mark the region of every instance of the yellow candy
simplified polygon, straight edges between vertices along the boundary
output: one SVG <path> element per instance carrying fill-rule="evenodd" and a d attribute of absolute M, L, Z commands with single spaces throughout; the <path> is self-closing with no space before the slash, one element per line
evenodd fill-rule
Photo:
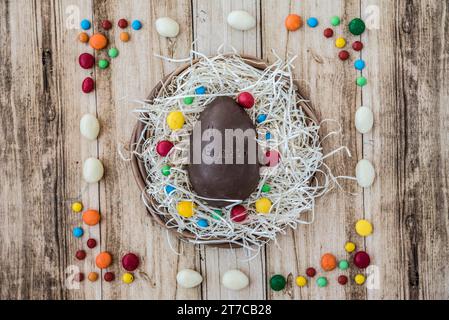
<path fill-rule="evenodd" d="M 178 111 L 173 111 L 172 113 L 171 111 L 167 118 L 167 123 L 170 129 L 174 130 L 174 131 L 182 128 L 185 122 L 185 119 L 182 112 Z"/>
<path fill-rule="evenodd" d="M 361 274 L 357 274 L 354 279 L 357 284 L 359 285 L 363 285 L 365 282 L 365 276 Z"/>
<path fill-rule="evenodd" d="M 256 210 L 258 213 L 262 213 L 266 214 L 269 213 L 271 208 L 272 204 L 270 200 L 266 198 L 261 198 L 257 200 L 255 206 L 256 204 Z"/>
<path fill-rule="evenodd" d="M 346 40 L 344 38 L 340 37 L 336 39 L 335 44 L 337 48 L 342 48 L 346 46 Z"/>
<path fill-rule="evenodd" d="M 73 203 L 72 203 L 71 207 L 72 211 L 78 213 L 82 211 L 83 210 L 83 206 L 81 202 L 75 202 Z"/>
<path fill-rule="evenodd" d="M 189 201 L 182 201 L 177 204 L 177 210 L 179 214 L 180 215 L 186 218 L 188 218 L 192 217 L 194 213 L 194 208 L 195 210 L 196 206 L 193 202 Z"/>
<path fill-rule="evenodd" d="M 371 223 L 369 221 L 365 220 L 359 220 L 356 224 L 356 232 L 361 236 L 365 237 L 371 235 L 373 231 L 373 227 Z"/>
<path fill-rule="evenodd" d="M 129 284 L 133 282 L 134 280 L 134 278 L 132 274 L 130 273 L 124 273 L 122 277 L 122 281 L 127 284 Z"/>
<path fill-rule="evenodd" d="M 347 242 L 345 245 L 345 250 L 349 253 L 353 252 L 356 248 L 356 245 L 352 242 Z"/>
<path fill-rule="evenodd" d="M 303 287 L 307 285 L 307 280 L 306 278 L 302 276 L 298 276 L 296 279 L 296 283 L 299 287 Z"/>

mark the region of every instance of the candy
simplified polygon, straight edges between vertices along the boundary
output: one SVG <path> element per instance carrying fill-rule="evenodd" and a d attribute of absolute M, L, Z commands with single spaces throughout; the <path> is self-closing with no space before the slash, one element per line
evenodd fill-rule
<path fill-rule="evenodd" d="M 252 94 L 248 92 L 243 92 L 239 94 L 237 98 L 237 103 L 241 106 L 246 109 L 249 109 L 253 107 L 255 103 L 255 100 Z"/>
<path fill-rule="evenodd" d="M 235 10 L 237 11 L 232 11 L 227 17 L 227 21 L 228 25 L 237 30 L 244 31 L 250 30 L 256 26 L 256 19 L 251 15 L 247 12 L 242 10 Z"/>
<path fill-rule="evenodd" d="M 361 76 L 356 79 L 356 84 L 361 87 L 365 86 L 367 83 L 367 79 L 365 77 Z"/>
<path fill-rule="evenodd" d="M 100 129 L 100 125 L 98 120 L 94 115 L 90 114 L 84 114 L 80 121 L 80 131 L 81 135 L 87 139 L 92 141 L 96 139 L 97 139 Z"/>
<path fill-rule="evenodd" d="M 123 42 L 128 42 L 130 39 L 130 34 L 127 32 L 121 32 L 119 38 L 120 36 L 120 40 Z"/>
<path fill-rule="evenodd" d="M 119 54 L 119 52 L 117 48 L 110 48 L 108 51 L 108 56 L 111 58 L 116 58 Z"/>
<path fill-rule="evenodd" d="M 96 210 L 88 210 L 83 213 L 82 218 L 85 224 L 90 225 L 88 226 L 93 226 L 97 225 L 100 221 L 100 213 Z"/>
<path fill-rule="evenodd" d="M 345 250 L 349 253 L 353 252 L 356 248 L 356 245 L 352 242 L 347 242 L 345 245 Z"/>
<path fill-rule="evenodd" d="M 225 288 L 232 290 L 237 291 L 241 290 L 245 288 L 249 285 L 249 279 L 246 274 L 239 270 L 230 270 L 226 272 L 225 272 L 222 278 L 222 283 Z"/>
<path fill-rule="evenodd" d="M 285 27 L 286 27 L 288 31 L 295 31 L 302 27 L 302 20 L 300 16 L 296 14 L 290 14 L 286 17 L 285 22 Z"/>
<path fill-rule="evenodd" d="M 78 250 L 75 255 L 76 259 L 80 260 L 84 260 L 86 257 L 86 252 L 83 250 Z"/>
<path fill-rule="evenodd" d="M 122 257 L 122 261 L 121 262 L 124 269 L 131 272 L 137 269 L 139 265 L 140 261 L 139 258 L 136 254 L 132 253 L 127 253 Z"/>
<path fill-rule="evenodd" d="M 185 122 L 185 119 L 183 113 L 180 111 L 173 111 L 169 113 L 166 120 L 168 125 L 170 129 L 174 131 L 178 130 L 182 128 Z"/>
<path fill-rule="evenodd" d="M 106 30 L 110 30 L 112 28 L 112 24 L 110 20 L 103 20 L 101 24 L 102 28 Z"/>
<path fill-rule="evenodd" d="M 372 234 L 373 228 L 372 224 L 367 220 L 361 219 L 363 220 L 358 220 L 355 227 L 356 231 L 359 235 L 364 237 L 368 236 Z"/>
<path fill-rule="evenodd" d="M 169 195 L 175 191 L 176 189 L 176 188 L 170 185 L 167 185 L 164 190 L 167 195 Z"/>
<path fill-rule="evenodd" d="M 351 20 L 349 24 L 349 31 L 354 35 L 361 35 L 365 30 L 365 23 L 360 18 L 356 18 L 352 20 Z"/>
<path fill-rule="evenodd" d="M 311 18 L 307 19 L 307 23 L 309 27 L 314 28 L 318 26 L 318 19 L 314 17 L 309 17 Z"/>
<path fill-rule="evenodd" d="M 338 55 L 340 60 L 344 61 L 348 59 L 350 55 L 348 51 L 344 50 L 343 50 L 341 51 L 340 51 Z"/>
<path fill-rule="evenodd" d="M 99 59 L 98 66 L 101 69 L 105 69 L 109 67 L 109 61 L 105 59 L 101 59 L 100 61 Z"/>
<path fill-rule="evenodd" d="M 338 266 L 340 270 L 347 270 L 349 268 L 349 264 L 347 260 L 341 260 L 340 262 L 339 260 Z"/>
<path fill-rule="evenodd" d="M 352 45 L 353 50 L 357 51 L 361 51 L 363 48 L 363 43 L 359 41 L 355 41 Z"/>
<path fill-rule="evenodd" d="M 302 276 L 298 276 L 297 278 L 296 276 L 296 283 L 298 287 L 303 287 L 307 285 L 307 280 L 306 278 Z"/>
<path fill-rule="evenodd" d="M 279 152 L 275 150 L 271 150 L 266 152 L 265 157 L 266 160 L 265 165 L 270 167 L 274 167 L 278 165 L 280 161 L 281 157 Z"/>
<path fill-rule="evenodd" d="M 74 202 L 73 204 L 72 202 L 71 208 L 73 212 L 78 213 L 82 211 L 83 207 L 82 203 L 80 202 Z"/>
<path fill-rule="evenodd" d="M 122 19 L 119 20 L 118 23 L 119 28 L 124 29 L 128 27 L 128 22 L 127 20 L 122 18 Z"/>
<path fill-rule="evenodd" d="M 270 140 L 271 138 L 271 133 L 269 132 L 267 132 L 265 136 L 266 140 Z"/>
<path fill-rule="evenodd" d="M 183 100 L 184 104 L 187 105 L 191 105 L 193 103 L 194 99 L 194 97 L 185 97 Z"/>
<path fill-rule="evenodd" d="M 273 275 L 270 280 L 270 286 L 272 290 L 276 291 L 280 291 L 284 289 L 286 285 L 286 280 L 284 276 L 277 274 L 278 275 Z"/>
<path fill-rule="evenodd" d="M 353 258 L 354 265 L 361 269 L 364 269 L 368 267 L 370 263 L 370 258 L 368 254 L 364 251 L 358 251 L 354 256 L 354 260 Z"/>
<path fill-rule="evenodd" d="M 203 279 L 202 275 L 201 274 L 194 270 L 190 269 L 183 269 L 177 273 L 176 279 L 178 284 L 180 287 L 188 289 L 196 287 L 202 283 Z"/>
<path fill-rule="evenodd" d="M 270 211 L 272 206 L 272 202 L 269 199 L 265 198 L 261 198 L 257 200 L 255 205 L 256 207 L 256 211 L 259 213 L 268 214 Z"/>
<path fill-rule="evenodd" d="M 174 20 L 168 17 L 161 17 L 163 18 L 158 18 L 155 23 L 156 29 L 158 33 L 160 36 L 172 38 L 177 36 L 179 33 L 179 24 Z"/>
<path fill-rule="evenodd" d="M 344 275 L 340 275 L 337 280 L 340 285 L 346 285 L 348 281 L 348 277 Z"/>
<path fill-rule="evenodd" d="M 354 64 L 355 69 L 359 70 L 363 70 L 364 69 L 366 65 L 364 60 L 360 59 L 359 59 L 355 61 Z"/>
<path fill-rule="evenodd" d="M 336 26 L 340 25 L 340 18 L 337 16 L 333 16 L 332 18 L 331 16 L 330 22 L 332 26 Z"/>
<path fill-rule="evenodd" d="M 219 209 L 214 209 L 213 212 L 214 210 L 214 214 L 212 214 L 212 218 L 216 220 L 220 220 L 222 216 L 223 215 L 221 210 Z"/>
<path fill-rule="evenodd" d="M 159 155 L 163 157 L 167 156 L 174 146 L 172 142 L 164 140 L 162 141 L 160 141 L 157 145 L 156 150 Z"/>
<path fill-rule="evenodd" d="M 97 244 L 97 241 L 94 239 L 91 238 L 87 240 L 87 247 L 91 249 L 95 248 Z"/>
<path fill-rule="evenodd" d="M 84 273 L 77 273 L 74 278 L 74 279 L 76 282 L 80 282 L 84 281 L 85 277 Z"/>
<path fill-rule="evenodd" d="M 176 207 L 177 207 L 178 214 L 185 218 L 189 218 L 193 216 L 194 214 L 194 210 L 196 207 L 196 205 L 191 201 L 180 201 L 182 202 L 178 202 Z"/>
<path fill-rule="evenodd" d="M 316 282 L 319 288 L 320 287 L 326 287 L 328 283 L 328 281 L 326 277 L 319 277 Z"/>
<path fill-rule="evenodd" d="M 97 281 L 98 277 L 98 273 L 94 272 L 90 272 L 88 275 L 88 280 L 92 282 L 93 282 Z"/>
<path fill-rule="evenodd" d="M 80 55 L 78 61 L 79 59 L 79 65 L 84 69 L 89 69 L 93 67 L 95 63 L 95 59 L 94 56 L 88 53 L 84 53 Z"/>
<path fill-rule="evenodd" d="M 112 255 L 108 252 L 102 252 L 98 254 L 96 258 L 96 263 L 97 267 L 101 269 L 105 269 L 109 267 L 111 265 L 112 261 Z"/>
<path fill-rule="evenodd" d="M 241 205 L 235 205 L 231 210 L 231 220 L 235 222 L 241 222 L 245 220 L 247 216 L 247 212 L 246 208 Z"/>
<path fill-rule="evenodd" d="M 357 181 L 360 186 L 364 188 L 370 187 L 373 183 L 375 178 L 375 171 L 373 166 L 370 161 L 366 160 L 367 159 L 362 159 L 357 163 L 356 168 L 356 175 Z"/>
<path fill-rule="evenodd" d="M 107 282 L 111 282 L 115 280 L 115 274 L 112 272 L 106 272 L 104 275 L 104 280 Z"/>
<path fill-rule="evenodd" d="M 89 37 L 87 33 L 83 32 L 81 32 L 78 37 L 79 41 L 82 43 L 87 43 L 89 41 Z"/>
<path fill-rule="evenodd" d="M 168 165 L 164 165 L 161 169 L 161 173 L 165 176 L 166 176 L 170 175 L 171 167 Z"/>
<path fill-rule="evenodd" d="M 335 42 L 335 46 L 338 48 L 342 48 L 346 46 L 346 40 L 344 38 L 340 37 L 338 38 L 337 38 Z"/>
<path fill-rule="evenodd" d="M 140 30 L 142 28 L 142 24 L 141 21 L 137 20 L 134 20 L 131 25 L 132 29 L 136 30 Z"/>
<path fill-rule="evenodd" d="M 361 274 L 357 274 L 354 279 L 356 283 L 356 284 L 361 285 L 363 285 L 365 282 L 365 276 Z"/>
<path fill-rule="evenodd" d="M 327 38 L 329 38 L 333 37 L 334 33 L 334 32 L 331 28 L 327 28 L 323 31 L 323 35 Z"/>
<path fill-rule="evenodd" d="M 89 41 L 90 46 L 94 49 L 97 50 L 101 50 L 105 48 L 107 46 L 108 42 L 107 38 L 102 34 L 101 33 L 97 33 L 93 35 L 92 35 Z"/>
<path fill-rule="evenodd" d="M 91 28 L 91 24 L 89 20 L 85 19 L 84 19 L 80 22 L 80 26 L 82 30 L 89 30 Z"/>
<path fill-rule="evenodd" d="M 89 158 L 85 160 L 83 167 L 83 176 L 84 180 L 88 183 L 95 183 L 101 180 L 103 176 L 104 172 L 104 168 L 102 162 L 99 160 L 95 158 Z"/>
<path fill-rule="evenodd" d="M 265 193 L 267 193 L 271 191 L 271 186 L 267 185 L 269 184 L 264 184 L 262 187 L 261 191 Z"/>
<path fill-rule="evenodd" d="M 201 87 L 197 87 L 195 90 L 195 93 L 198 95 L 202 95 L 206 93 L 206 87 L 202 86 L 199 86 Z"/>
<path fill-rule="evenodd" d="M 131 284 L 134 280 L 134 276 L 130 273 L 124 273 L 122 276 L 122 281 L 126 284 Z"/>
<path fill-rule="evenodd" d="M 367 133 L 372 130 L 374 118 L 373 113 L 370 108 L 369 108 L 365 106 L 362 106 L 357 109 L 355 116 L 355 126 L 358 132 L 359 132 L 363 134 Z"/>
<path fill-rule="evenodd" d="M 321 258 L 321 266 L 323 270 L 328 271 L 334 270 L 336 268 L 337 262 L 336 258 L 333 254 L 329 253 L 325 253 Z"/>
<path fill-rule="evenodd" d="M 207 228 L 209 225 L 208 221 L 205 219 L 200 219 L 199 221 L 198 219 L 197 225 L 201 228 Z"/>
<path fill-rule="evenodd" d="M 94 81 L 92 78 L 88 77 L 87 78 L 86 77 L 82 83 L 82 91 L 87 94 L 93 91 L 95 86 Z"/>
<path fill-rule="evenodd" d="M 310 267 L 306 269 L 306 275 L 309 277 L 314 277 L 316 274 L 316 270 L 314 268 Z"/>
<path fill-rule="evenodd" d="M 265 114 L 261 114 L 257 116 L 256 121 L 256 122 L 260 124 L 261 123 L 262 123 L 267 119 L 267 115 Z"/>
<path fill-rule="evenodd" d="M 84 230 L 80 227 L 76 227 L 73 229 L 73 233 L 74 237 L 79 238 L 81 238 L 83 236 L 84 232 Z"/>

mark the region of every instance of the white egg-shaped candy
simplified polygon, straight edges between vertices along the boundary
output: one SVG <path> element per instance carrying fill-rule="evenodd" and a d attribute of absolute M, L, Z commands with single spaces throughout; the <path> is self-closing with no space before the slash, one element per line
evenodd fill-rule
<path fill-rule="evenodd" d="M 179 271 L 176 278 L 177 280 L 178 285 L 184 288 L 193 288 L 201 284 L 203 280 L 203 278 L 200 273 L 194 270 L 190 269 L 184 269 L 180 271 Z"/>
<path fill-rule="evenodd" d="M 373 183 L 375 178 L 375 170 L 371 162 L 365 159 L 361 159 L 357 164 L 356 169 L 356 178 L 359 185 L 364 188 L 370 187 Z"/>
<path fill-rule="evenodd" d="M 365 106 L 362 106 L 357 109 L 355 116 L 355 126 L 358 131 L 363 134 L 367 133 L 372 129 L 373 123 L 373 113 L 371 109 Z"/>
<path fill-rule="evenodd" d="M 103 176 L 104 172 L 104 168 L 102 162 L 99 160 L 95 158 L 89 158 L 84 161 L 83 170 L 83 177 L 86 182 L 91 183 L 95 183 L 101 180 Z"/>
<path fill-rule="evenodd" d="M 238 270 L 229 270 L 224 274 L 222 278 L 222 282 L 223 286 L 231 290 L 241 290 L 247 287 L 249 283 L 249 280 L 247 276 L 242 272 Z"/>
<path fill-rule="evenodd" d="M 167 37 L 176 37 L 179 33 L 179 24 L 174 20 L 168 17 L 162 17 L 157 19 L 155 23 L 156 29 L 160 36 Z"/>
<path fill-rule="evenodd" d="M 81 118 L 80 123 L 80 131 L 82 135 L 86 138 L 90 140 L 95 140 L 98 136 L 100 129 L 100 125 L 98 120 L 94 115 L 90 114 L 86 114 Z"/>
<path fill-rule="evenodd" d="M 256 26 L 256 22 L 255 18 L 245 11 L 237 10 L 238 11 L 233 11 L 228 15 L 227 20 L 228 23 L 232 28 L 243 31 L 249 30 L 255 27 Z"/>

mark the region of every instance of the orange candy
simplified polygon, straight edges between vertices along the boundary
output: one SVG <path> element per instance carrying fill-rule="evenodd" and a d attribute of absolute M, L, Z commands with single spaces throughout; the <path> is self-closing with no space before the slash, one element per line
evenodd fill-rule
<path fill-rule="evenodd" d="M 89 37 L 87 33 L 83 32 L 81 32 L 78 37 L 79 41 L 83 43 L 87 43 L 89 41 Z"/>
<path fill-rule="evenodd" d="M 88 210 L 83 213 L 82 218 L 85 224 L 90 225 L 88 226 L 93 226 L 97 225 L 100 221 L 100 214 L 98 211 L 94 210 Z"/>
<path fill-rule="evenodd" d="M 101 33 L 97 33 L 93 35 L 92 36 L 89 41 L 90 46 L 94 49 L 99 50 L 100 50 L 104 49 L 107 45 L 108 41 L 106 37 L 102 34 Z"/>
<path fill-rule="evenodd" d="M 285 25 L 288 31 L 295 31 L 299 29 L 302 25 L 302 20 L 300 16 L 296 14 L 290 14 L 286 17 L 285 21 Z"/>
<path fill-rule="evenodd" d="M 102 252 L 96 256 L 96 263 L 97 267 L 101 269 L 105 269 L 109 267 L 111 265 L 112 261 L 112 257 L 110 253 L 108 252 Z"/>
<path fill-rule="evenodd" d="M 327 253 L 323 255 L 321 259 L 321 266 L 323 270 L 327 271 L 331 271 L 335 269 L 337 264 L 337 262 L 336 258 L 333 254 Z"/>
<path fill-rule="evenodd" d="M 90 272 L 88 276 L 88 280 L 92 282 L 95 282 L 98 278 L 98 273 L 94 272 Z"/>
<path fill-rule="evenodd" d="M 128 32 L 121 32 L 120 35 L 120 40 L 124 42 L 128 42 L 130 38 L 130 36 Z"/>

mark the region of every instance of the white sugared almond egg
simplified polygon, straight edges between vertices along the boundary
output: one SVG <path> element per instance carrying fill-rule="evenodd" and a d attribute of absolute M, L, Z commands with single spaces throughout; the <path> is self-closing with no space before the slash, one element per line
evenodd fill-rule
<path fill-rule="evenodd" d="M 167 37 L 176 37 L 179 33 L 179 24 L 174 20 L 168 17 L 162 17 L 157 19 L 155 23 L 156 29 L 160 36 Z"/>
<path fill-rule="evenodd" d="M 373 183 L 375 178 L 375 171 L 373 166 L 370 161 L 366 160 L 367 159 L 362 159 L 357 163 L 356 170 L 356 178 L 359 185 L 364 188 L 370 187 Z"/>
<path fill-rule="evenodd" d="M 102 162 L 99 160 L 95 158 L 89 158 L 84 161 L 83 168 L 83 177 L 86 182 L 91 183 L 95 183 L 101 180 L 103 176 L 104 172 L 104 168 Z"/>
<path fill-rule="evenodd" d="M 249 279 L 248 278 L 244 273 L 239 270 L 229 270 L 224 274 L 222 278 L 222 285 L 228 289 L 237 291 L 241 290 L 247 287 L 249 283 Z"/>
<path fill-rule="evenodd" d="M 184 288 L 193 288 L 201 284 L 203 280 L 201 274 L 194 270 L 190 269 L 184 269 L 180 271 L 179 271 L 176 278 L 177 280 L 178 285 Z"/>
<path fill-rule="evenodd" d="M 256 21 L 254 17 L 247 12 L 246 11 L 236 10 L 238 11 L 233 11 L 228 15 L 227 20 L 228 23 L 232 28 L 243 31 L 249 30 L 255 27 L 256 25 Z"/>
<path fill-rule="evenodd" d="M 372 129 L 373 123 L 373 113 L 371 109 L 365 106 L 362 106 L 357 109 L 355 116 L 355 126 L 358 131 L 363 134 L 367 133 Z"/>
<path fill-rule="evenodd" d="M 80 123 L 80 133 L 86 138 L 90 140 L 95 140 L 98 136 L 100 129 L 100 125 L 98 120 L 94 115 L 90 114 L 86 114 L 81 118 Z"/>

